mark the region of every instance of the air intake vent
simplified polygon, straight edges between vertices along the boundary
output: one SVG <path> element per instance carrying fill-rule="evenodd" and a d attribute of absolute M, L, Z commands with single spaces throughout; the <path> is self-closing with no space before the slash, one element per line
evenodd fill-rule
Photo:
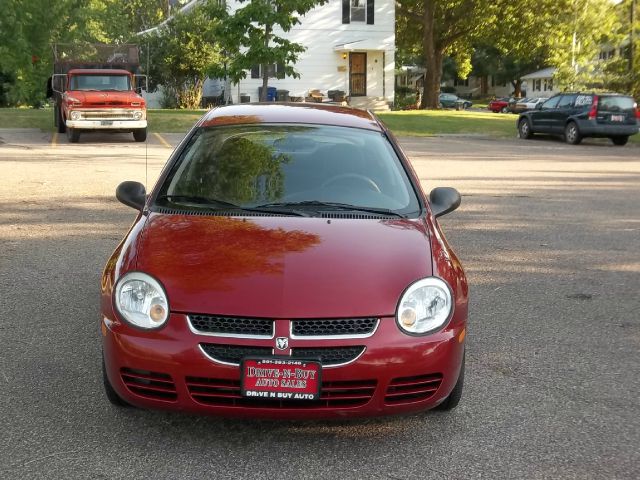
<path fill-rule="evenodd" d="M 199 403 L 214 406 L 232 406 L 248 408 L 275 408 L 298 409 L 352 408 L 363 406 L 369 402 L 374 395 L 377 384 L 376 380 L 348 381 L 322 382 L 320 399 L 314 402 L 283 400 L 271 400 L 259 398 L 241 397 L 240 382 L 236 380 L 195 377 L 186 377 L 186 385 L 193 400 Z"/>
<path fill-rule="evenodd" d="M 260 347 L 233 345 L 221 344 L 201 343 L 200 347 L 205 353 L 209 357 L 217 361 L 230 364 L 239 365 L 243 357 L 250 356 L 268 357 L 273 355 L 273 349 L 270 347 Z"/>
<path fill-rule="evenodd" d="M 307 319 L 293 320 L 291 328 L 292 335 L 300 337 L 331 336 L 341 336 L 358 337 L 371 335 L 375 330 L 378 324 L 378 318 L 352 318 L 350 319 Z"/>
<path fill-rule="evenodd" d="M 170 375 L 162 373 L 126 368 L 121 368 L 121 377 L 128 390 L 137 395 L 156 400 L 175 401 L 177 396 L 175 385 Z"/>
<path fill-rule="evenodd" d="M 237 209 L 223 210 L 214 210 L 216 211 L 201 209 L 175 209 L 163 207 L 153 207 L 152 211 L 156 213 L 172 215 L 204 216 L 213 217 L 277 217 L 298 216 L 296 215 L 289 215 L 277 213 L 263 212 L 255 212 Z"/>
<path fill-rule="evenodd" d="M 262 337 L 269 338 L 273 337 L 274 321 L 270 319 L 242 318 L 192 314 L 187 317 L 193 330 L 201 333 L 205 333 L 231 336 L 238 337 L 246 336 L 251 337 Z"/>
<path fill-rule="evenodd" d="M 364 346 L 348 346 L 346 347 L 326 347 L 304 348 L 293 348 L 291 355 L 293 358 L 314 359 L 319 359 L 323 366 L 334 366 L 349 363 L 357 359 L 364 352 L 365 348 Z"/>
<path fill-rule="evenodd" d="M 408 403 L 426 400 L 435 394 L 442 381 L 442 374 L 430 374 L 420 376 L 396 378 L 392 380 L 387 389 L 385 400 L 385 404 L 393 404 Z"/>

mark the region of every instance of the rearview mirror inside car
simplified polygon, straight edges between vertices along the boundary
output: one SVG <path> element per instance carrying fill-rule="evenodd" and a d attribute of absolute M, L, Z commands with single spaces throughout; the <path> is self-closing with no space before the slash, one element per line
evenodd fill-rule
<path fill-rule="evenodd" d="M 138 182 L 132 181 L 125 181 L 118 185 L 116 192 L 116 197 L 120 202 L 137 210 L 141 211 L 144 207 L 146 196 L 146 191 L 144 185 Z"/>
<path fill-rule="evenodd" d="M 430 193 L 430 199 L 431 209 L 435 218 L 451 212 L 458 208 L 461 203 L 461 197 L 459 193 L 456 189 L 449 187 L 436 187 Z"/>

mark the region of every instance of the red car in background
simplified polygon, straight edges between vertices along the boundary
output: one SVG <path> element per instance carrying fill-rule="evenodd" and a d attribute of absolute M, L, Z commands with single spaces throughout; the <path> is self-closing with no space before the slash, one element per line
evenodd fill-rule
<path fill-rule="evenodd" d="M 432 409 L 453 409 L 459 402 L 463 389 L 468 288 L 463 268 L 445 239 L 436 218 L 458 208 L 461 196 L 453 188 L 435 188 L 427 198 L 408 161 L 387 129 L 369 112 L 341 107 L 304 104 L 244 104 L 211 110 L 199 121 L 173 153 L 149 196 L 138 182 L 123 182 L 115 192 L 120 201 L 140 211 L 132 227 L 106 264 L 102 279 L 101 318 L 104 384 L 107 397 L 113 404 L 245 417 L 297 418 L 366 416 Z"/>
<path fill-rule="evenodd" d="M 509 104 L 512 99 L 508 97 L 503 97 L 490 101 L 487 108 L 491 111 L 497 113 L 509 113 Z"/>

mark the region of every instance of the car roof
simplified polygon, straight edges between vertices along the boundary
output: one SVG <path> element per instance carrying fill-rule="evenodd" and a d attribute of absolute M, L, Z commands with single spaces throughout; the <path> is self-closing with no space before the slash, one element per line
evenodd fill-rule
<path fill-rule="evenodd" d="M 368 111 L 335 105 L 326 105 L 310 103 L 269 103 L 250 103 L 225 106 L 212 109 L 201 119 L 197 125 L 206 127 L 245 124 L 276 123 L 292 123 L 326 125 L 358 128 L 379 131 L 384 130 L 374 115 Z"/>
<path fill-rule="evenodd" d="M 128 71 L 123 69 L 71 69 L 67 74 L 84 74 L 107 75 L 112 74 L 123 75 L 128 75 L 132 74 Z"/>

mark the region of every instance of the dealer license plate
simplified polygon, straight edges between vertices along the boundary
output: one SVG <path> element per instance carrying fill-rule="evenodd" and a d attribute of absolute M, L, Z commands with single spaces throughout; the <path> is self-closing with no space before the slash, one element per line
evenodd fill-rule
<path fill-rule="evenodd" d="M 104 126 L 109 126 L 113 125 L 113 121 L 106 120 L 102 120 L 104 121 L 101 121 L 101 125 Z"/>
<path fill-rule="evenodd" d="M 625 116 L 623 115 L 611 115 L 611 117 L 610 117 L 612 122 L 622 122 L 625 120 Z"/>
<path fill-rule="evenodd" d="M 247 397 L 283 400 L 319 400 L 321 381 L 321 365 L 318 361 L 300 360 L 285 358 L 273 358 L 267 359 L 245 358 L 242 363 L 241 372 L 242 395 Z"/>

